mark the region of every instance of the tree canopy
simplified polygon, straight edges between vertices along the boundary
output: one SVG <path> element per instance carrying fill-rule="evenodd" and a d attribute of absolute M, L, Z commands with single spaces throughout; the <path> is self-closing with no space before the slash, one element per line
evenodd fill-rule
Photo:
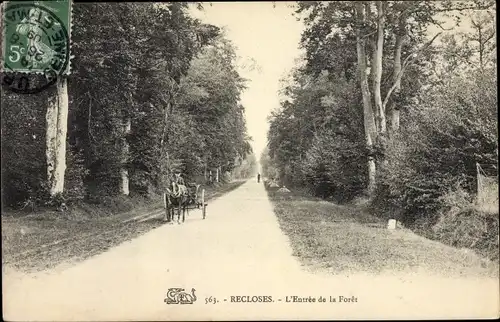
<path fill-rule="evenodd" d="M 185 2 L 170 3 L 75 3 L 73 9 L 71 74 L 68 78 L 69 108 L 65 181 L 63 199 L 67 201 L 83 199 L 96 200 L 103 196 L 114 196 L 122 193 L 147 194 L 162 191 L 168 172 L 182 171 L 189 180 L 201 180 L 206 169 L 217 167 L 224 172 L 234 170 L 252 153 L 246 131 L 244 108 L 239 102 L 245 81 L 238 73 L 235 60 L 235 48 L 218 27 L 202 23 L 189 15 L 189 4 Z M 3 175 L 10 185 L 4 186 L 3 197 L 7 205 L 20 206 L 28 200 L 47 200 L 46 164 L 44 138 L 46 103 L 49 93 L 33 95 L 20 95 L 5 91 L 2 103 L 2 117 Z"/>
<path fill-rule="evenodd" d="M 363 196 L 369 197 L 382 212 L 396 214 L 404 221 L 413 222 L 419 218 L 435 215 L 442 205 L 442 198 L 456 183 L 474 195 L 475 163 L 497 164 L 498 158 L 496 107 L 497 102 L 495 42 L 494 1 L 336 1 L 332 2 L 298 2 L 295 15 L 305 23 L 300 43 L 305 52 L 304 60 L 295 67 L 283 89 L 286 98 L 271 116 L 268 147 L 261 159 L 267 169 L 288 185 L 306 186 L 316 195 L 344 202 Z"/>

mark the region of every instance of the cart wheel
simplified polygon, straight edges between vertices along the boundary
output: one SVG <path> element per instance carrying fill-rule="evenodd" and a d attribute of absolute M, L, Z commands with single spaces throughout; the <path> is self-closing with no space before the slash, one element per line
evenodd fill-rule
<path fill-rule="evenodd" d="M 205 189 L 202 189 L 201 196 L 201 200 L 202 214 L 204 220 L 206 216 L 206 212 L 205 195 Z"/>

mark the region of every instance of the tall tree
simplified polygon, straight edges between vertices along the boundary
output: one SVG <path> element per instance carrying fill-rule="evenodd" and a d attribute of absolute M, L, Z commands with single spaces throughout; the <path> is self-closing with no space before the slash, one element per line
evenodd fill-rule
<path fill-rule="evenodd" d="M 50 195 L 53 197 L 64 192 L 64 188 L 66 165 L 66 150 L 68 122 L 68 108 L 69 103 L 68 98 L 67 80 L 64 76 L 56 81 L 55 91 L 51 91 L 46 114 L 46 148 L 47 174 L 49 190 Z"/>
<path fill-rule="evenodd" d="M 306 27 L 302 40 L 310 55 L 317 56 L 312 50 L 327 46 L 328 42 L 324 38 L 330 39 L 339 35 L 345 39 L 355 38 L 357 53 L 358 81 L 361 89 L 368 163 L 368 190 L 371 195 L 376 186 L 377 169 L 385 164 L 385 147 L 389 138 L 399 131 L 401 102 L 400 97 L 404 76 L 427 52 L 440 33 L 433 36 L 428 42 L 424 39 L 429 25 L 443 26 L 437 14 L 447 15 L 473 8 L 483 8 L 490 5 L 477 1 L 452 2 L 418 1 L 393 1 L 389 2 L 375 1 L 347 2 L 340 1 L 327 3 L 315 2 L 300 2 L 296 13 L 303 17 Z M 393 75 L 384 78 L 383 75 Z"/>

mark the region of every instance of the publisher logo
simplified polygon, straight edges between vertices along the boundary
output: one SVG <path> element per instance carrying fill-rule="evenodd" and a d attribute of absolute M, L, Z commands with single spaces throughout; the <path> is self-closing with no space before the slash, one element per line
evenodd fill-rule
<path fill-rule="evenodd" d="M 165 297 L 164 302 L 167 304 L 193 304 L 196 300 L 197 298 L 195 294 L 196 289 L 192 288 L 190 293 L 186 292 L 185 289 L 181 288 L 169 288 Z"/>

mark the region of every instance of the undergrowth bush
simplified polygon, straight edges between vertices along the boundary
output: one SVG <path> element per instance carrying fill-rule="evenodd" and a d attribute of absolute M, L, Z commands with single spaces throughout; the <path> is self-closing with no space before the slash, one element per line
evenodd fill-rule
<path fill-rule="evenodd" d="M 498 260 L 499 244 L 499 221 L 498 210 L 496 214 L 491 214 L 478 210 L 469 194 L 465 190 L 458 189 L 454 191 L 451 191 L 441 198 L 443 202 L 444 206 L 438 217 L 436 224 L 432 226 L 432 234 L 434 238 L 449 245 L 461 248 L 468 248 L 473 249 L 486 256 L 494 260 Z"/>
<path fill-rule="evenodd" d="M 498 136 L 496 126 L 496 86 L 494 72 L 489 70 L 482 73 L 471 73 L 470 77 L 455 77 L 441 87 L 428 92 L 422 98 L 421 104 L 410 110 L 403 111 L 402 118 L 406 122 L 402 125 L 400 133 L 392 137 L 386 148 L 385 154 L 387 165 L 377 171 L 377 189 L 371 205 L 378 216 L 396 218 L 419 233 L 453 246 L 473 249 L 489 257 L 498 258 L 498 205 L 495 212 L 491 206 L 486 213 L 475 201 L 477 190 L 476 163 L 497 164 Z"/>

